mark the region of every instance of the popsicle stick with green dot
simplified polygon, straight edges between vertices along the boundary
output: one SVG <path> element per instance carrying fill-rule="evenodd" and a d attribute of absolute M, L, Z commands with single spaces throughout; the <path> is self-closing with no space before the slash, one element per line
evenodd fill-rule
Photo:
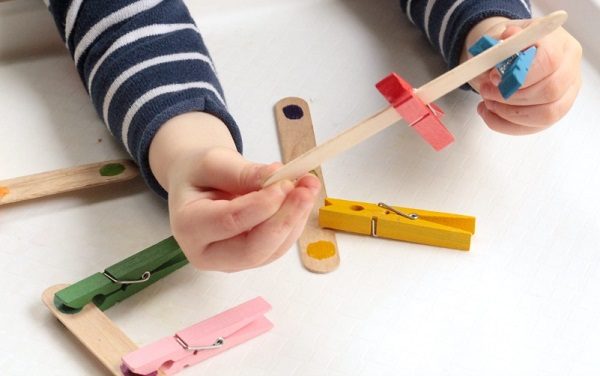
<path fill-rule="evenodd" d="M 322 189 L 310 214 L 305 228 L 298 242 L 301 261 L 305 268 L 315 273 L 327 273 L 333 271 L 339 266 L 340 260 L 334 231 L 321 228 L 318 223 L 319 209 L 327 196 L 321 169 L 317 167 L 310 172 L 314 174 L 321 180 Z M 308 105 L 303 99 L 291 97 L 280 100 L 275 106 L 276 119 L 279 138 L 284 162 L 287 163 L 316 145 L 313 127 Z"/>
<path fill-rule="evenodd" d="M 46 172 L 4 180 L 0 180 L 0 205 L 18 202 L 88 188 L 129 180 L 139 175 L 138 167 L 130 160 L 123 159 L 89 164 Z"/>

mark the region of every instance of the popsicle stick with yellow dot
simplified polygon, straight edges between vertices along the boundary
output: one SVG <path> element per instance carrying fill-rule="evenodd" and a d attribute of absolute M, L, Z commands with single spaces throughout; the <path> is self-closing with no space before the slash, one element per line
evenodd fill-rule
<path fill-rule="evenodd" d="M 327 273 L 333 271 L 339 266 L 340 260 L 335 234 L 332 230 L 324 229 L 320 227 L 318 222 L 319 210 L 327 196 L 323 177 L 320 167 L 310 171 L 320 179 L 322 187 L 304 230 L 298 241 L 299 251 L 302 264 L 310 271 L 318 273 Z M 275 106 L 275 112 L 278 132 L 284 163 L 288 162 L 316 146 L 313 127 L 308 105 L 302 98 L 290 97 L 280 100 Z"/>

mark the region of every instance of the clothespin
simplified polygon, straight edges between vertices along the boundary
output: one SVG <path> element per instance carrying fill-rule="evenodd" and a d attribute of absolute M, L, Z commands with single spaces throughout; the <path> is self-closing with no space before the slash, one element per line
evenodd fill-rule
<path fill-rule="evenodd" d="M 426 105 L 421 100 L 415 93 L 414 89 L 406 80 L 394 73 L 392 73 L 375 85 L 380 92 L 396 110 L 406 122 L 430 144 L 435 150 L 439 151 L 454 141 L 454 137 L 445 127 L 440 120 L 444 113 L 438 106 L 433 103 Z"/>
<path fill-rule="evenodd" d="M 469 250 L 471 237 L 475 230 L 475 217 L 455 214 L 392 206 L 381 203 L 377 204 L 351 201 L 332 198 L 326 198 L 324 206 L 320 208 L 319 223 L 322 227 L 373 236 L 441 247 L 463 250 Z"/>
<path fill-rule="evenodd" d="M 524 83 L 530 67 L 535 57 L 537 49 L 533 46 L 498 63 L 496 67 L 501 76 L 501 81 L 498 87 L 504 99 L 510 98 Z M 489 36 L 485 35 L 469 48 L 469 54 L 475 56 L 499 43 L 499 41 Z"/>
<path fill-rule="evenodd" d="M 263 315 L 272 308 L 263 298 L 258 297 L 180 331 L 173 336 L 166 337 L 123 356 L 121 369 L 126 376 L 143 375 L 155 375 L 156 371 L 161 371 L 168 375 L 175 374 L 184 368 L 195 364 L 245 342 L 271 329 L 274 325 Z"/>
<path fill-rule="evenodd" d="M 96 273 L 55 293 L 54 304 L 63 313 L 77 313 L 87 304 L 92 302 L 102 310 L 106 310 L 115 304 L 136 293 L 186 264 L 187 260 L 173 236 L 162 241 L 109 267 L 103 272 Z"/>
<path fill-rule="evenodd" d="M 384 96 L 395 103 L 399 101 L 398 108 L 404 101 L 395 98 L 402 98 L 402 92 L 407 91 L 410 98 L 416 97 L 420 100 L 422 105 L 427 105 L 492 68 L 500 61 L 530 46 L 543 37 L 559 27 L 567 20 L 567 14 L 563 11 L 557 11 L 543 18 L 534 20 L 520 32 L 506 39 L 502 43 L 459 65 L 451 70 L 413 91 L 407 90 L 395 77 L 387 78 L 391 82 L 392 88 L 400 88 L 388 91 L 387 82 L 381 83 L 385 88 Z M 355 146 L 395 123 L 403 118 L 395 106 L 388 106 L 363 121 L 290 161 L 263 181 L 262 186 L 267 186 L 281 180 L 286 179 L 294 180 L 321 165 L 324 161 L 337 155 L 342 152 Z M 409 106 L 413 121 L 408 123 L 414 126 L 423 115 L 425 122 L 415 129 L 422 135 L 438 150 L 453 141 L 453 136 L 439 124 L 439 119 L 425 111 L 418 101 L 409 101 L 409 104 L 416 106 L 417 110 Z"/>

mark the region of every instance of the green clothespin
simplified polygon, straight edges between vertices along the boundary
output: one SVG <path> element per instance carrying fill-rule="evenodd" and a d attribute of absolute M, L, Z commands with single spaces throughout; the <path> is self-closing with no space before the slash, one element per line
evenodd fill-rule
<path fill-rule="evenodd" d="M 55 306 L 63 313 L 77 313 L 87 304 L 92 302 L 103 311 L 117 303 L 138 292 L 165 276 L 185 265 L 188 261 L 173 236 L 162 241 L 109 267 L 102 273 L 96 273 L 56 293 L 54 299 Z"/>

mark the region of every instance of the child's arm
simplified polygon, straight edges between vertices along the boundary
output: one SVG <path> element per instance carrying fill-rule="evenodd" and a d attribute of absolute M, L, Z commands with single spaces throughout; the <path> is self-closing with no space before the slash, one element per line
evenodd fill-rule
<path fill-rule="evenodd" d="M 490 128 L 500 132 L 512 134 L 527 134 L 539 131 L 558 121 L 570 108 L 577 94 L 581 82 L 580 73 L 581 45 L 562 28 L 538 42 L 537 54 L 524 86 L 508 100 L 503 100 L 497 88 L 499 81 L 498 73 L 494 70 L 471 82 L 471 86 L 481 94 L 483 100 L 478 106 L 477 111 Z M 402 7 L 411 21 L 424 31 L 431 43 L 442 55 L 450 68 L 469 58 L 466 49 L 485 33 L 497 38 L 505 38 L 518 31 L 518 26 L 524 27 L 531 16 L 529 0 L 488 1 L 470 1 L 448 0 L 429 1 L 421 0 L 401 0 Z"/>
<path fill-rule="evenodd" d="M 49 7 L 62 37 L 72 55 L 81 78 L 93 101 L 97 111 L 112 133 L 124 146 L 140 167 L 143 177 L 151 188 L 166 198 L 168 190 L 171 224 L 175 235 L 187 257 L 197 268 L 231 271 L 254 267 L 270 262 L 287 250 L 299 235 L 319 187 L 318 179 L 309 175 L 296 183 L 286 182 L 261 190 L 258 180 L 278 166 L 264 166 L 248 162 L 241 157 L 241 138 L 238 128 L 228 110 L 212 61 L 196 27 L 182 0 L 50 0 Z"/>

